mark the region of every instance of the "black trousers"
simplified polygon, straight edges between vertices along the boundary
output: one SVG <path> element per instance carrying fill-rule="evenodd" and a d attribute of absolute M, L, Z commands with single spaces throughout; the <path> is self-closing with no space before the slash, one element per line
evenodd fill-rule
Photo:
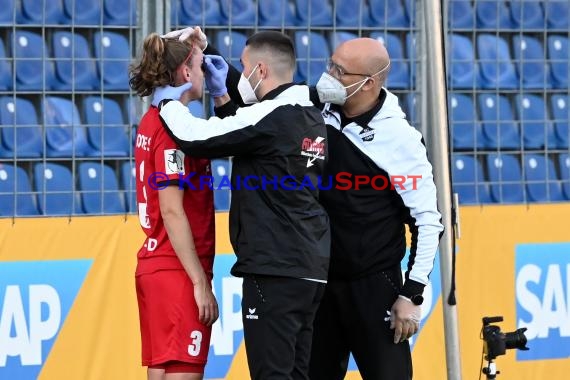
<path fill-rule="evenodd" d="M 250 375 L 253 380 L 308 380 L 308 370 L 314 319 L 319 303 L 323 296 L 325 284 L 313 281 L 293 278 L 262 276 L 249 276 L 243 278 L 242 311 L 245 344 Z"/>
<path fill-rule="evenodd" d="M 402 275 L 399 267 L 389 270 L 351 281 L 328 281 L 324 295 L 315 318 L 310 370 L 310 380 L 343 380 L 346 373 L 351 351 L 363 380 L 407 380 L 412 378 L 412 365 L 409 341 L 393 344 L 394 330 L 390 329 L 389 311 L 397 298 L 398 292 L 402 285 Z"/>

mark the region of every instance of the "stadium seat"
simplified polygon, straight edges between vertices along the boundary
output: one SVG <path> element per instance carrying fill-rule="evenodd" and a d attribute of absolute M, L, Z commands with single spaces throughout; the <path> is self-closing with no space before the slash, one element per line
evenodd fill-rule
<path fill-rule="evenodd" d="M 567 37 L 560 35 L 550 35 L 547 40 L 548 45 L 547 52 L 551 67 L 551 74 L 554 88 L 558 88 L 567 89 L 569 86 L 569 82 L 568 78 L 569 74 L 570 56 L 570 41 Z"/>
<path fill-rule="evenodd" d="M 554 163 L 551 159 L 539 154 L 524 154 L 524 168 L 526 187 L 527 198 L 529 202 L 537 202 L 560 201 L 564 201 L 561 184 L 556 173 Z"/>
<path fill-rule="evenodd" d="M 337 46 L 346 41 L 353 39 L 358 38 L 358 37 L 355 33 L 342 31 L 336 31 L 329 34 L 329 45 L 332 53 L 336 48 Z"/>
<path fill-rule="evenodd" d="M 201 100 L 195 100 L 191 101 L 188 105 L 188 107 L 192 115 L 196 117 L 203 118 L 204 118 L 205 115 L 204 110 L 204 106 Z"/>
<path fill-rule="evenodd" d="M 220 211 L 228 211 L 230 207 L 231 190 L 225 186 L 221 186 L 228 183 L 230 179 L 231 173 L 230 163 L 229 159 L 215 159 L 211 161 L 211 167 L 213 180 L 214 196 L 214 202 L 215 210 Z"/>
<path fill-rule="evenodd" d="M 99 77 L 103 80 L 103 90 L 129 90 L 129 85 L 128 69 L 131 59 L 131 50 L 129 42 L 127 38 L 119 33 L 107 31 L 98 31 L 94 33 L 94 45 L 95 57 L 97 61 Z"/>
<path fill-rule="evenodd" d="M 262 1 L 258 1 L 259 13 L 259 26 L 286 27 L 296 26 L 297 22 L 293 5 L 294 4 L 287 0 L 266 0 Z"/>
<path fill-rule="evenodd" d="M 471 38 L 456 34 L 450 34 L 450 58 L 449 83 L 450 87 L 455 89 L 468 88 L 470 89 L 478 87 L 480 81 L 476 63 L 474 49 Z"/>
<path fill-rule="evenodd" d="M 43 153 L 43 142 L 42 131 L 37 116 L 36 110 L 32 102 L 26 99 L 8 96 L 0 97 L 0 140 L 1 142 L 0 157 L 13 158 L 35 158 L 42 157 Z"/>
<path fill-rule="evenodd" d="M 38 215 L 38 211 L 35 202 L 35 197 L 32 192 L 29 178 L 25 170 L 19 167 L 3 163 L 0 163 L 0 217 L 5 217 Z"/>
<path fill-rule="evenodd" d="M 315 85 L 321 76 L 326 70 L 326 63 L 331 55 L 327 42 L 323 34 L 317 32 L 295 31 L 295 47 L 297 58 L 297 81 L 304 81 L 309 85 Z"/>
<path fill-rule="evenodd" d="M 448 4 L 448 8 L 449 24 L 452 29 L 467 29 L 472 30 L 475 24 L 475 13 L 472 5 L 470 0 L 449 0 Z"/>
<path fill-rule="evenodd" d="M 222 25 L 223 22 L 221 13 L 219 0 L 171 0 L 171 8 L 173 21 L 172 24 L 175 25 L 185 26 L 190 25 Z"/>
<path fill-rule="evenodd" d="M 117 179 L 114 171 L 111 167 L 99 162 L 81 162 L 78 167 L 79 189 L 84 212 L 90 214 L 96 214 L 125 213 L 125 208 L 120 196 Z"/>
<path fill-rule="evenodd" d="M 515 68 L 512 62 L 507 42 L 503 38 L 490 34 L 479 34 L 477 37 L 477 48 L 480 67 L 479 65 L 482 83 L 482 87 L 488 89 L 512 89 L 518 87 L 518 81 Z"/>
<path fill-rule="evenodd" d="M 453 150 L 473 150 L 485 147 L 481 126 L 478 120 L 475 108 L 471 96 L 461 94 L 449 93 L 450 124 L 453 144 Z"/>
<path fill-rule="evenodd" d="M 128 156 L 130 151 L 129 146 L 130 146 L 125 129 L 128 127 L 124 121 L 121 109 L 116 101 L 109 98 L 104 98 L 97 96 L 88 96 L 83 101 L 83 109 L 87 131 L 88 140 L 94 151 L 106 157 L 121 157 Z M 94 157 L 94 154 L 89 155 Z"/>
<path fill-rule="evenodd" d="M 479 0 L 474 2 L 477 21 L 477 25 L 479 29 L 491 29 L 495 30 L 500 29 L 512 29 L 513 26 L 509 9 L 505 0 Z"/>
<path fill-rule="evenodd" d="M 86 156 L 92 153 L 92 149 L 89 147 L 84 126 L 82 125 L 79 112 L 76 106 L 71 100 L 59 97 L 47 96 L 43 102 L 43 112 L 45 120 L 45 131 L 47 151 L 47 157 L 71 157 L 75 156 L 80 157 Z"/>
<path fill-rule="evenodd" d="M 21 11 L 17 18 L 18 23 L 25 24 L 45 25 L 44 24 L 50 25 L 69 24 L 70 20 L 66 15 L 64 11 L 64 6 L 62 0 L 20 0 L 21 7 Z"/>
<path fill-rule="evenodd" d="M 256 5 L 254 5 L 253 0 L 219 0 L 221 13 L 222 24 L 230 24 L 234 26 L 246 26 L 250 27 L 256 23 Z"/>
<path fill-rule="evenodd" d="M 101 12 L 102 0 L 63 0 L 65 12 L 68 18 L 72 20 L 72 24 L 77 25 L 98 25 L 102 23 L 102 16 Z"/>
<path fill-rule="evenodd" d="M 38 194 L 38 201 L 40 212 L 45 215 L 60 215 L 83 214 L 79 197 L 74 194 L 74 180 L 71 172 L 66 166 L 56 163 L 48 162 L 46 163 L 36 163 L 34 166 L 34 189 Z"/>
<path fill-rule="evenodd" d="M 15 0 L 3 0 L 0 9 L 0 25 L 5 25 L 14 24 L 14 20 L 18 20 L 18 10 L 16 6 Z"/>
<path fill-rule="evenodd" d="M 485 143 L 485 148 L 496 149 L 519 149 L 521 146 L 521 139 L 518 126 L 514 121 L 515 119 L 511 105 L 508 99 L 502 95 L 488 94 L 478 94 L 478 109 L 482 126 Z"/>
<path fill-rule="evenodd" d="M 453 154 L 452 172 L 453 190 L 458 193 L 460 204 L 492 203 L 493 201 L 490 196 L 489 188 L 487 183 L 485 183 L 483 170 L 481 164 L 474 156 L 468 155 L 463 155 Z"/>
<path fill-rule="evenodd" d="M 295 4 L 298 24 L 302 26 L 332 26 L 333 22 L 332 8 L 330 2 L 327 0 L 295 0 Z"/>
<path fill-rule="evenodd" d="M 13 79 L 10 59 L 7 57 L 3 40 L 0 37 L 0 90 L 11 90 L 13 83 Z"/>
<path fill-rule="evenodd" d="M 241 72 L 243 67 L 240 61 L 241 57 L 241 53 L 245 45 L 247 39 L 246 35 L 240 32 L 232 31 L 218 31 L 216 35 L 216 47 L 224 58 L 233 66 Z"/>
<path fill-rule="evenodd" d="M 512 23 L 514 28 L 526 30 L 533 29 L 538 29 L 542 30 L 545 26 L 543 9 L 540 1 L 536 0 L 510 0 L 509 5 Z"/>
<path fill-rule="evenodd" d="M 137 0 L 104 0 L 103 9 L 103 21 L 104 25 L 134 26 L 137 22 L 137 14 L 136 10 L 137 6 Z M 196 24 L 187 24 L 191 26 Z"/>
<path fill-rule="evenodd" d="M 126 202 L 127 208 L 129 212 L 138 212 L 137 208 L 136 193 L 136 172 L 133 161 L 126 161 L 121 164 L 121 182 L 122 188 L 125 192 Z"/>
<path fill-rule="evenodd" d="M 372 25 L 369 7 L 365 1 L 358 1 L 356 5 L 354 0 L 336 0 L 334 11 L 336 12 L 336 27 L 366 27 Z"/>
<path fill-rule="evenodd" d="M 407 13 L 405 4 L 400 0 L 369 0 L 369 5 L 371 21 L 371 25 L 373 25 L 377 28 L 381 28 L 385 27 L 390 28 L 410 28 L 410 19 Z"/>
<path fill-rule="evenodd" d="M 550 78 L 545 60 L 544 50 L 540 41 L 536 38 L 526 35 L 515 35 L 513 38 L 513 48 L 516 68 L 523 88 L 534 89 L 550 88 Z"/>
<path fill-rule="evenodd" d="M 385 46 L 389 54 L 391 67 L 386 82 L 386 87 L 390 89 L 405 89 L 410 88 L 411 82 L 409 66 L 409 63 L 405 56 L 404 49 L 400 38 L 397 34 L 389 33 L 373 32 L 369 37 L 381 41 Z"/>
<path fill-rule="evenodd" d="M 86 90 L 97 89 L 99 84 L 96 69 L 95 62 L 90 54 L 88 42 L 81 34 L 67 31 L 57 31 L 53 33 L 52 42 L 53 53 L 55 60 L 55 71 L 58 82 L 56 85 L 56 90 Z"/>
<path fill-rule="evenodd" d="M 26 90 L 36 90 L 49 89 L 54 87 L 53 63 L 49 60 L 47 48 L 44 40 L 42 36 L 33 32 L 17 29 L 11 33 L 12 49 L 12 57 L 14 57 L 15 73 L 16 81 L 15 86 L 17 91 Z"/>
<path fill-rule="evenodd" d="M 542 97 L 536 95 L 526 94 L 517 94 L 515 98 L 515 107 L 519 123 L 521 133 L 523 137 L 523 144 L 525 149 L 542 149 L 546 147 L 553 149 L 557 147 L 558 145 L 554 132 L 552 123 L 548 118 L 546 105 Z"/>
<path fill-rule="evenodd" d="M 543 2 L 544 11 L 547 22 L 548 30 L 553 30 L 568 31 L 570 25 L 569 21 L 570 17 L 570 3 L 566 0 L 549 0 Z"/>
<path fill-rule="evenodd" d="M 520 163 L 516 156 L 505 154 L 490 154 L 486 156 L 487 167 L 491 188 L 491 195 L 493 200 L 498 203 L 515 203 L 524 201 L 524 187 L 522 181 L 522 175 Z"/>
<path fill-rule="evenodd" d="M 558 158 L 562 183 L 564 194 L 567 200 L 570 200 L 570 155 L 566 153 L 560 154 Z"/>
<path fill-rule="evenodd" d="M 550 107 L 554 125 L 555 134 L 559 142 L 559 147 L 563 149 L 568 149 L 570 140 L 570 95 L 552 95 L 550 103 Z"/>

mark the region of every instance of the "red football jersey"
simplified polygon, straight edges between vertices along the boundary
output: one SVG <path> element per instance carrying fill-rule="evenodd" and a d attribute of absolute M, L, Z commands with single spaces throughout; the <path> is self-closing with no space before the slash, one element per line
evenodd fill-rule
<path fill-rule="evenodd" d="M 215 222 L 212 190 L 205 183 L 204 178 L 211 175 L 210 160 L 190 157 L 184 154 L 166 132 L 159 117 L 159 110 L 151 106 L 142 119 L 137 131 L 135 147 L 136 187 L 139 222 L 147 237 L 138 254 L 137 276 L 163 269 L 183 269 L 169 240 L 161 215 L 159 203 L 159 193 L 170 180 L 171 186 L 181 186 L 187 181 L 192 184 L 184 186 L 183 208 L 189 221 L 199 258 L 206 273 L 211 279 L 215 245 Z"/>

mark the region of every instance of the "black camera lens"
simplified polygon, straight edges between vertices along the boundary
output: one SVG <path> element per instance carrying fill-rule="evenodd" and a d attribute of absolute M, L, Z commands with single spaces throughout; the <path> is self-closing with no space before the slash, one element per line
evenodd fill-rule
<path fill-rule="evenodd" d="M 527 329 L 525 328 L 520 328 L 513 332 L 506 333 L 504 338 L 506 349 L 513 349 L 528 350 L 527 346 L 526 348 L 527 339 L 524 333 Z"/>

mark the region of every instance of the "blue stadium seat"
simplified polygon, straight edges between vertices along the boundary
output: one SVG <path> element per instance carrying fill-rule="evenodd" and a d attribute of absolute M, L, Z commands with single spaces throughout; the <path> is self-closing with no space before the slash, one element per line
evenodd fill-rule
<path fill-rule="evenodd" d="M 220 4 L 221 16 L 223 24 L 230 24 L 234 26 L 246 26 L 250 27 L 255 24 L 256 16 L 256 7 L 253 2 L 253 0 L 219 0 Z"/>
<path fill-rule="evenodd" d="M 227 211 L 230 207 L 231 192 L 229 188 L 221 185 L 228 183 L 231 175 L 230 159 L 215 159 L 211 161 L 211 169 L 213 178 L 214 190 L 214 202 L 215 210 L 220 211 Z"/>
<path fill-rule="evenodd" d="M 569 70 L 570 54 L 570 41 L 567 37 L 560 35 L 550 35 L 548 38 L 548 45 L 547 52 L 551 67 L 551 74 L 554 88 L 558 88 L 567 89 L 569 86 L 568 74 Z"/>
<path fill-rule="evenodd" d="M 295 47 L 297 58 L 297 81 L 305 81 L 309 85 L 315 85 L 321 76 L 326 70 L 326 63 L 331 55 L 327 42 L 323 34 L 317 32 L 295 31 Z"/>
<path fill-rule="evenodd" d="M 512 29 L 513 27 L 509 9 L 505 0 L 479 0 L 474 2 L 477 21 L 477 25 L 479 29 Z"/>
<path fill-rule="evenodd" d="M 218 0 L 171 0 L 171 16 L 172 24 L 181 26 L 196 25 L 222 25 L 223 23 L 220 7 L 220 4 Z"/>
<path fill-rule="evenodd" d="M 104 98 L 97 96 L 88 96 L 83 101 L 83 112 L 85 116 L 85 120 L 88 140 L 92 148 L 98 153 L 97 155 L 101 154 L 105 157 L 123 157 L 129 155 L 129 143 L 125 129 L 127 126 L 124 121 L 121 109 L 117 102 L 109 98 Z M 89 155 L 94 157 L 94 154 Z"/>
<path fill-rule="evenodd" d="M 559 142 L 559 147 L 563 149 L 568 149 L 570 140 L 570 95 L 552 95 L 550 103 L 550 107 L 554 125 L 555 134 Z"/>
<path fill-rule="evenodd" d="M 102 23 L 102 16 L 101 12 L 102 0 L 63 0 L 65 12 L 68 18 L 72 20 L 72 24 L 77 25 L 98 25 Z"/>
<path fill-rule="evenodd" d="M 485 183 L 483 169 L 479 161 L 474 156 L 468 155 L 463 155 L 453 154 L 452 171 L 453 190 L 458 193 L 460 204 L 492 203 L 493 201 L 490 196 L 489 188 L 487 183 Z"/>
<path fill-rule="evenodd" d="M 97 59 L 99 78 L 103 78 L 103 90 L 129 90 L 129 85 L 128 69 L 131 59 L 131 50 L 129 42 L 127 38 L 119 33 L 107 31 L 98 31 L 94 33 L 94 52 Z"/>
<path fill-rule="evenodd" d="M 364 1 L 359 1 L 355 4 L 355 0 L 336 0 L 336 6 L 335 10 L 336 14 L 336 23 L 337 27 L 365 27 L 373 25 L 370 15 L 369 5 Z"/>
<path fill-rule="evenodd" d="M 488 89 L 512 89 L 518 87 L 518 81 L 515 68 L 512 62 L 507 42 L 503 38 L 490 34 L 479 34 L 477 37 L 477 48 L 480 65 L 480 71 L 482 83 L 482 87 Z"/>
<path fill-rule="evenodd" d="M 518 76 L 521 80 L 523 88 L 530 88 L 535 89 L 550 88 L 550 78 L 545 60 L 544 50 L 541 42 L 536 38 L 526 35 L 515 35 L 513 38 L 513 47 L 514 55 Z"/>
<path fill-rule="evenodd" d="M 547 115 L 547 108 L 543 98 L 536 95 L 526 94 L 517 94 L 515 98 L 515 107 L 519 123 L 525 149 L 542 149 L 546 147 L 553 149 L 557 147 L 558 143 L 554 134 L 553 126 Z"/>
<path fill-rule="evenodd" d="M 491 195 L 493 200 L 498 203 L 515 203 L 524 201 L 524 188 L 522 178 L 521 166 L 517 157 L 512 155 L 504 154 L 490 154 L 486 156 L 487 169 L 491 186 Z"/>
<path fill-rule="evenodd" d="M 66 166 L 55 163 L 48 162 L 46 163 L 36 163 L 34 166 L 34 191 L 38 192 L 38 201 L 40 212 L 45 215 L 60 215 L 83 214 L 81 207 L 79 197 L 73 194 L 74 186 L 74 180 L 71 172 Z"/>
<path fill-rule="evenodd" d="M 0 9 L 0 25 L 14 24 L 14 20 L 18 20 L 18 10 L 16 6 L 15 0 L 3 0 Z M 16 15 L 13 13 L 16 12 Z"/>
<path fill-rule="evenodd" d="M 509 101 L 505 96 L 493 94 L 478 94 L 478 108 L 480 119 L 483 124 L 483 132 L 486 142 L 485 147 L 492 149 L 519 149 L 521 146 L 521 139 L 518 127 L 514 121 L 515 119 L 511 105 Z"/>
<path fill-rule="evenodd" d="M 473 29 L 475 22 L 475 13 L 472 5 L 470 0 L 449 0 L 448 5 L 448 14 L 450 27 L 453 29 Z"/>
<path fill-rule="evenodd" d="M 246 35 L 240 32 L 232 31 L 218 31 L 216 35 L 216 47 L 220 52 L 224 58 L 240 71 L 244 68 L 240 62 L 242 52 L 245 46 L 247 39 Z"/>
<path fill-rule="evenodd" d="M 96 69 L 95 62 L 91 56 L 88 41 L 80 34 L 67 31 L 57 31 L 53 33 L 52 40 L 53 55 L 55 59 L 55 71 L 58 82 L 56 85 L 56 90 L 86 90 L 97 89 L 99 84 Z"/>
<path fill-rule="evenodd" d="M 70 19 L 66 15 L 64 11 L 64 6 L 62 0 L 20 0 L 21 6 L 21 11 L 17 18 L 18 23 L 25 24 L 30 24 L 41 25 L 45 24 L 49 25 L 68 24 L 70 23 Z"/>
<path fill-rule="evenodd" d="M 43 112 L 45 120 L 45 131 L 47 151 L 47 157 L 70 157 L 74 156 L 81 157 L 89 155 L 92 151 L 88 143 L 84 126 L 82 125 L 79 112 L 76 106 L 71 100 L 59 97 L 47 96 L 43 102 Z"/>
<path fill-rule="evenodd" d="M 0 90 L 12 90 L 13 78 L 12 73 L 11 64 L 6 52 L 3 40 L 0 37 Z"/>
<path fill-rule="evenodd" d="M 43 156 L 43 140 L 41 127 L 38 121 L 36 109 L 31 101 L 23 98 L 15 98 L 10 96 L 0 97 L 0 140 L 1 142 L 0 157 L 35 158 Z"/>
<path fill-rule="evenodd" d="M 38 215 L 38 211 L 35 202 L 35 197 L 32 192 L 29 178 L 25 170 L 19 167 L 6 164 L 0 162 L 0 217 L 25 216 Z"/>
<path fill-rule="evenodd" d="M 295 0 L 297 19 L 300 26 L 332 26 L 333 22 L 333 17 L 331 3 L 327 0 Z"/>
<path fill-rule="evenodd" d="M 410 88 L 411 82 L 409 66 L 409 61 L 406 59 L 403 46 L 399 36 L 397 34 L 389 33 L 373 32 L 369 37 L 381 41 L 385 46 L 389 54 L 391 67 L 386 82 L 386 87 L 392 89 L 405 89 Z"/>
<path fill-rule="evenodd" d="M 547 21 L 547 25 L 549 30 L 553 30 L 568 31 L 570 25 L 569 21 L 570 17 L 570 3 L 566 0 L 549 0 L 543 2 L 545 17 Z"/>
<path fill-rule="evenodd" d="M 195 100 L 191 101 L 188 105 L 188 107 L 192 115 L 196 117 L 204 118 L 205 115 L 204 110 L 204 106 L 201 100 Z"/>
<path fill-rule="evenodd" d="M 138 212 L 137 208 L 136 193 L 136 172 L 133 161 L 126 161 L 121 164 L 121 182 L 122 190 L 125 191 L 126 202 L 127 208 L 129 212 Z"/>
<path fill-rule="evenodd" d="M 570 155 L 566 153 L 560 154 L 558 158 L 562 183 L 564 194 L 567 200 L 570 200 Z"/>
<path fill-rule="evenodd" d="M 136 11 L 137 5 L 137 0 L 104 0 L 103 9 L 103 21 L 104 25 L 134 26 L 137 22 L 137 15 Z M 187 24 L 191 26 L 195 24 Z"/>
<path fill-rule="evenodd" d="M 562 188 L 555 169 L 554 163 L 551 159 L 539 154 L 524 154 L 524 169 L 526 186 L 527 198 L 531 202 L 563 201 L 564 197 L 562 193 Z"/>
<path fill-rule="evenodd" d="M 483 148 L 485 145 L 481 125 L 478 120 L 475 108 L 471 97 L 463 94 L 449 93 L 450 122 L 451 132 L 453 139 L 453 150 L 475 150 L 475 148 Z"/>
<path fill-rule="evenodd" d="M 119 192 L 117 178 L 113 169 L 105 164 L 98 162 L 81 162 L 78 167 L 79 189 L 84 212 L 89 214 L 112 213 L 125 213 L 125 208 Z"/>
<path fill-rule="evenodd" d="M 332 53 L 341 43 L 353 39 L 358 38 L 358 37 L 355 33 L 343 31 L 336 31 L 329 34 L 329 45 Z"/>
<path fill-rule="evenodd" d="M 471 39 L 462 35 L 454 34 L 450 34 L 450 49 L 451 53 L 450 62 L 451 69 L 449 71 L 449 84 L 453 89 L 468 88 L 476 88 L 480 84 L 478 71 L 477 69 L 473 44 Z"/>
<path fill-rule="evenodd" d="M 287 27 L 294 26 L 297 24 L 293 3 L 287 0 L 266 0 L 262 1 L 258 1 L 259 11 L 259 26 L 268 26 L 279 27 L 283 26 Z"/>
<path fill-rule="evenodd" d="M 371 25 L 373 25 L 377 28 L 387 27 L 388 28 L 410 28 L 410 19 L 408 13 L 407 15 L 406 7 L 401 0 L 370 0 L 369 5 L 371 20 Z"/>
<path fill-rule="evenodd" d="M 527 30 L 532 29 L 543 29 L 545 25 L 545 19 L 541 2 L 537 0 L 510 0 L 509 5 L 512 23 L 514 28 Z"/>
<path fill-rule="evenodd" d="M 420 106 L 417 103 L 418 99 L 416 98 L 416 94 L 410 93 L 405 96 L 405 100 L 402 105 L 405 113 L 406 113 L 407 119 L 412 125 L 418 125 L 420 122 L 419 118 L 420 114 L 419 110 Z"/>
<path fill-rule="evenodd" d="M 36 90 L 49 89 L 54 87 L 53 62 L 49 61 L 48 51 L 44 40 L 42 36 L 33 32 L 17 29 L 11 34 L 12 48 L 12 56 L 15 60 L 16 90 Z"/>

